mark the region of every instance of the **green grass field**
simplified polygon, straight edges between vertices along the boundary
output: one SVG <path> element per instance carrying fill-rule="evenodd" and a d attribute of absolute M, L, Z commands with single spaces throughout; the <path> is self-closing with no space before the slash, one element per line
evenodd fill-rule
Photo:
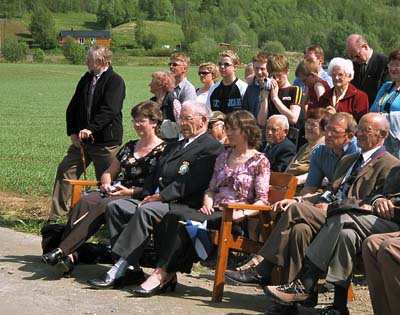
<path fill-rule="evenodd" d="M 79 79 L 86 70 L 86 66 L 58 65 L 11 64 L 0 64 L 0 107 L 1 111 L 0 122 L 1 145 L 0 150 L 0 190 L 37 195 L 47 195 L 51 193 L 56 168 L 66 152 L 70 140 L 66 135 L 65 111 Z M 133 105 L 151 96 L 148 85 L 153 71 L 160 70 L 167 70 L 167 66 L 163 67 L 131 67 L 115 66 L 115 70 L 123 77 L 126 83 L 127 93 L 124 105 L 124 141 L 135 136 L 131 126 L 129 113 Z M 196 85 L 200 84 L 197 77 L 197 68 L 191 68 L 189 75 L 190 80 Z"/>
<path fill-rule="evenodd" d="M 62 65 L 8 64 L 0 64 L 0 108 L 1 112 L 0 121 L 1 144 L 0 149 L 0 190 L 35 195 L 47 195 L 51 194 L 56 168 L 66 152 L 70 140 L 66 135 L 65 111 L 79 79 L 86 70 L 85 66 Z M 124 104 L 124 142 L 135 137 L 130 121 L 130 111 L 132 106 L 151 97 L 148 85 L 153 71 L 160 70 L 168 70 L 166 66 L 115 66 L 114 69 L 124 78 L 127 89 L 127 94 Z M 190 81 L 196 86 L 200 86 L 197 74 L 197 67 L 191 67 L 188 76 Z M 243 78 L 244 73 L 243 68 L 238 71 L 238 77 Z M 89 172 L 89 179 L 94 179 L 93 170 Z"/>

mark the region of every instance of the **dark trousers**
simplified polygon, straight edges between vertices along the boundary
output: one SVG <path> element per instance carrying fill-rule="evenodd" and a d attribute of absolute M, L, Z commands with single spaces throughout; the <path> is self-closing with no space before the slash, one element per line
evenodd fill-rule
<path fill-rule="evenodd" d="M 106 206 L 110 201 L 127 197 L 113 197 L 101 198 L 100 193 L 98 192 L 94 192 L 82 197 L 69 213 L 69 218 L 63 235 L 63 239 L 58 247 L 62 249 L 65 255 L 71 254 L 88 239 L 98 231 L 105 221 L 105 215 L 104 215 Z"/>
<path fill-rule="evenodd" d="M 158 257 L 157 266 L 160 267 L 169 273 L 178 271 L 183 272 L 190 273 L 193 263 L 197 261 L 198 258 L 191 240 L 184 225 L 178 221 L 192 220 L 202 222 L 207 221 L 207 228 L 219 229 L 222 215 L 222 212 L 217 210 L 212 215 L 205 215 L 201 213 L 196 209 L 190 208 L 184 205 L 175 205 L 174 209 L 169 212 L 161 221 L 157 227 L 155 238 L 156 249 Z"/>

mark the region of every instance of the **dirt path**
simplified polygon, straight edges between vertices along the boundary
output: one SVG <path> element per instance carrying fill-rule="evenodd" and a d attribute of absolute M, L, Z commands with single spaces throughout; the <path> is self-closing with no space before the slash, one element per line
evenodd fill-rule
<path fill-rule="evenodd" d="M 252 287 L 245 287 L 226 285 L 223 303 L 212 303 L 211 298 L 213 275 L 212 271 L 206 274 L 193 273 L 189 275 L 178 275 L 179 283 L 175 292 L 149 298 L 136 298 L 131 295 L 128 287 L 122 290 L 92 290 L 86 284 L 87 280 L 97 276 L 106 270 L 109 266 L 95 265 L 80 265 L 75 268 L 72 278 L 60 278 L 61 272 L 55 268 L 43 264 L 40 259 L 41 249 L 39 236 L 17 232 L 4 228 L 0 228 L 0 315 L 48 315 L 112 315 L 135 314 L 227 314 L 231 315 L 248 314 L 263 314 L 269 302 L 260 288 Z M 25 212 L 41 218 L 48 210 L 49 198 L 21 196 L 10 193 L 0 192 L 0 209 L 9 213 L 12 211 Z M 361 278 L 361 285 L 355 285 L 356 302 L 350 303 L 349 307 L 352 315 L 372 315 L 368 292 L 365 281 Z M 320 308 L 332 303 L 332 293 L 319 294 Z M 313 314 L 315 310 L 301 308 L 298 315 Z"/>

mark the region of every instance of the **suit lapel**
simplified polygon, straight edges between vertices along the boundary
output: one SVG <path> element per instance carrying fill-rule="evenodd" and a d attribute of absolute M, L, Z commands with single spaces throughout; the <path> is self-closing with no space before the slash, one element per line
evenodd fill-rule
<path fill-rule="evenodd" d="M 355 154 L 349 155 L 348 157 L 341 161 L 339 166 L 336 172 L 340 174 L 339 177 L 334 180 L 332 184 L 332 190 L 336 193 L 343 181 L 343 180 L 352 164 L 358 159 L 359 155 L 359 152 Z"/>
<path fill-rule="evenodd" d="M 180 148 L 182 143 L 180 140 L 179 144 L 181 145 L 177 146 L 177 149 L 172 151 L 170 155 L 168 157 L 168 161 L 169 161 L 180 158 L 183 154 L 187 154 L 189 152 L 193 150 L 198 146 L 202 146 L 201 145 L 205 139 L 206 133 L 200 136 L 192 142 L 188 144 L 185 148 Z"/>

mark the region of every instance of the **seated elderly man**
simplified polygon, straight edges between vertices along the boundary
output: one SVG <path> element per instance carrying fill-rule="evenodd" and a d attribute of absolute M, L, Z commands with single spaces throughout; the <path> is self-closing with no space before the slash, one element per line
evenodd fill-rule
<path fill-rule="evenodd" d="M 207 189 L 211 178 L 216 157 L 223 151 L 223 146 L 206 132 L 211 113 L 208 107 L 203 103 L 185 102 L 182 107 L 180 115 L 180 124 L 183 140 L 173 142 L 166 147 L 158 162 L 156 170 L 152 175 L 145 178 L 143 189 L 143 194 L 145 198 L 141 201 L 136 199 L 121 199 L 109 203 L 106 208 L 106 223 L 110 236 L 113 253 L 120 257 L 116 264 L 99 278 L 90 280 L 89 284 L 98 288 L 108 288 L 119 286 L 129 266 L 138 271 L 136 279 L 140 284 L 143 280 L 143 272 L 140 273 L 139 260 L 149 240 L 155 224 L 160 221 L 172 208 L 178 205 L 184 205 L 194 208 L 201 208 L 204 191 Z"/>
<path fill-rule="evenodd" d="M 326 219 L 326 213 L 316 201 L 315 206 L 310 202 L 296 202 L 296 200 L 285 199 L 274 205 L 274 210 L 281 212 L 281 216 L 267 241 L 259 252 L 260 260 L 265 259 L 262 263 L 255 267 L 239 272 L 227 271 L 225 276 L 230 279 L 243 284 L 258 284 L 270 281 L 273 266 L 283 266 L 285 273 L 284 280 L 293 281 L 301 268 L 305 249 L 319 230 Z M 355 119 L 349 113 L 337 113 L 329 118 L 325 130 L 325 144 L 321 144 L 314 150 L 310 161 L 309 174 L 303 191 L 307 193 L 314 193 L 320 188 L 325 177 L 332 183 L 338 163 L 342 157 L 358 151 L 354 135 L 356 127 Z M 308 181 L 311 175 L 313 181 Z"/>
<path fill-rule="evenodd" d="M 276 286 L 267 286 L 264 291 L 277 302 L 286 305 L 293 305 L 293 303 L 306 301 L 316 289 L 317 282 L 322 275 L 326 273 L 326 280 L 334 285 L 335 291 L 333 305 L 319 310 L 317 314 L 332 315 L 350 314 L 347 308 L 347 292 L 353 275 L 353 260 L 356 254 L 361 253 L 361 243 L 370 234 L 397 231 L 400 227 L 394 222 L 384 219 L 386 216 L 378 212 L 372 213 L 371 201 L 375 195 L 382 194 L 384 184 L 393 166 L 400 166 L 400 161 L 385 150 L 383 143 L 388 134 L 389 126 L 387 120 L 382 116 L 376 113 L 370 113 L 363 116 L 360 121 L 356 133 L 358 145 L 361 149 L 361 154 L 356 153 L 343 158 L 337 168 L 331 192 L 321 196 L 327 201 L 322 202 L 321 207 L 326 210 L 327 216 L 326 222 L 305 252 L 306 257 L 299 278 L 287 284 Z"/>
<path fill-rule="evenodd" d="M 392 233 L 375 234 L 370 236 L 363 242 L 362 253 L 372 305 L 375 314 L 397 315 L 400 308 L 400 301 L 399 297 L 400 287 L 400 230 Z M 400 224 L 400 193 L 398 183 L 400 179 L 400 167 L 394 167 L 388 177 L 383 190 L 383 195 L 377 195 L 372 202 L 374 210 L 386 219 L 391 220 Z"/>
<path fill-rule="evenodd" d="M 208 133 L 225 146 L 229 146 L 229 139 L 227 138 L 225 124 L 225 114 L 220 111 L 214 111 L 211 118 L 210 119 L 208 125 Z"/>
<path fill-rule="evenodd" d="M 287 117 L 283 115 L 273 115 L 268 118 L 266 128 L 266 138 L 267 144 L 264 152 L 266 156 L 270 162 L 271 171 L 280 172 L 285 171 L 290 162 L 296 154 L 296 147 L 294 143 L 286 137 L 289 130 L 289 123 Z"/>

